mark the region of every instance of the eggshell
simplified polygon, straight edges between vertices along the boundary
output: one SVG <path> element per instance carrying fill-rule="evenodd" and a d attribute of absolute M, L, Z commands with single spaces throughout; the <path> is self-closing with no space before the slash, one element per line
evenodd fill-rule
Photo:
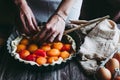
<path fill-rule="evenodd" d="M 111 80 L 112 76 L 110 71 L 106 68 L 104 67 L 100 67 L 97 72 L 96 74 L 97 78 L 97 80 Z"/>
<path fill-rule="evenodd" d="M 113 79 L 115 80 L 120 80 L 120 76 L 118 76 Z"/>
<path fill-rule="evenodd" d="M 119 61 L 115 58 L 111 58 L 105 65 L 105 66 L 109 71 L 110 69 L 110 71 L 113 75 L 115 71 L 115 68 L 119 68 Z"/>
<path fill-rule="evenodd" d="M 113 58 L 116 58 L 119 62 L 120 64 L 120 52 L 118 52 L 114 54 Z"/>

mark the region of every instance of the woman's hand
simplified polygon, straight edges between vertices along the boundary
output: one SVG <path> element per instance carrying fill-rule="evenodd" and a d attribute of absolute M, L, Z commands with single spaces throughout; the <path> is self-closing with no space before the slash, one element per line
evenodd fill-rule
<path fill-rule="evenodd" d="M 49 20 L 46 24 L 45 29 L 44 27 L 39 35 L 39 39 L 38 39 L 40 43 L 43 42 L 49 41 L 50 42 L 54 42 L 52 41 L 56 40 L 60 41 L 62 39 L 63 33 L 65 29 L 65 21 L 67 18 L 72 6 L 75 2 L 75 0 L 62 0 L 62 1 L 55 12 L 55 13 Z"/>
<path fill-rule="evenodd" d="M 39 41 L 42 42 L 47 42 L 45 41 L 49 42 L 53 42 L 54 40 L 59 41 L 60 41 L 63 35 L 63 34 L 65 27 L 65 22 L 60 16 L 55 14 L 55 16 L 54 14 L 46 24 L 44 28 L 42 29 L 40 34 L 39 35 Z"/>
<path fill-rule="evenodd" d="M 15 22 L 18 23 L 17 25 L 19 29 L 17 30 L 20 30 L 21 33 L 25 33 L 27 35 L 31 36 L 35 34 L 35 33 L 39 31 L 39 29 L 38 29 L 36 21 L 32 11 L 29 6 L 28 6 L 26 2 L 24 2 L 20 4 L 19 7 L 18 20 Z"/>

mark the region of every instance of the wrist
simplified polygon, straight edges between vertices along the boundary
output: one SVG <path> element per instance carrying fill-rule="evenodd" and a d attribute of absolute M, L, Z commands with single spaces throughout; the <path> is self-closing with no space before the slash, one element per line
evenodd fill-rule
<path fill-rule="evenodd" d="M 66 21 L 68 14 L 64 12 L 56 12 L 55 14 L 65 21 Z"/>
<path fill-rule="evenodd" d="M 54 14 L 61 18 L 64 22 L 66 22 L 66 18 L 65 18 L 61 15 L 58 13 Z"/>

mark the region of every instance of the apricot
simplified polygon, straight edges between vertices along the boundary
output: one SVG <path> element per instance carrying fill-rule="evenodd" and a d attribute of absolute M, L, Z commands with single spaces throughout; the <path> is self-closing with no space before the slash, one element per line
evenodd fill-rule
<path fill-rule="evenodd" d="M 20 53 L 19 52 L 26 49 L 26 46 L 23 44 L 19 44 L 18 46 L 17 44 L 17 48 L 16 52 Z"/>
<path fill-rule="evenodd" d="M 28 45 L 29 44 L 29 40 L 27 38 L 23 38 L 20 42 L 20 44 Z"/>
<path fill-rule="evenodd" d="M 38 47 L 36 44 L 31 44 L 28 46 L 28 50 L 32 53 L 39 48 Z"/>
<path fill-rule="evenodd" d="M 40 65 L 46 64 L 47 63 L 47 59 L 44 57 L 41 56 L 36 59 L 36 63 L 38 63 Z"/>
<path fill-rule="evenodd" d="M 27 50 L 23 50 L 18 54 L 20 54 L 20 58 L 25 59 L 29 54 L 30 56 L 30 52 Z"/>
<path fill-rule="evenodd" d="M 28 55 L 25 59 L 29 61 L 35 61 L 36 59 L 36 55 L 32 54 Z"/>
<path fill-rule="evenodd" d="M 69 44 L 64 44 L 61 50 L 64 51 L 70 51 L 71 49 L 71 45 Z"/>
<path fill-rule="evenodd" d="M 56 48 L 55 49 L 61 50 L 63 46 L 63 43 L 61 42 L 54 42 L 52 46 L 52 48 Z"/>
<path fill-rule="evenodd" d="M 71 54 L 67 51 L 63 51 L 60 53 L 60 57 L 62 57 L 64 59 L 68 58 L 70 55 Z"/>
<path fill-rule="evenodd" d="M 45 51 L 41 49 L 37 49 L 33 54 L 34 54 L 38 57 L 39 56 L 46 57 L 46 52 Z"/>
<path fill-rule="evenodd" d="M 51 63 L 49 64 L 53 63 L 53 62 L 58 60 L 58 57 L 50 57 L 47 59 L 47 63 Z"/>
<path fill-rule="evenodd" d="M 48 45 L 44 45 L 46 46 L 41 46 L 41 49 L 45 51 L 48 51 L 52 48 Z"/>
<path fill-rule="evenodd" d="M 60 55 L 60 51 L 57 49 L 52 49 L 48 51 L 47 52 L 47 56 L 51 57 L 58 56 Z"/>

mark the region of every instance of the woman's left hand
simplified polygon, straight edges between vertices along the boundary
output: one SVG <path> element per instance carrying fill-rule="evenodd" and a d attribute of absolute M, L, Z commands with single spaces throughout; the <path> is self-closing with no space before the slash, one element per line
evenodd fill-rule
<path fill-rule="evenodd" d="M 39 35 L 39 42 L 53 42 L 55 40 L 56 41 L 60 41 L 62 39 L 63 33 L 65 29 L 65 22 L 60 16 L 55 14 L 55 16 L 54 14 L 46 24 L 44 28 L 42 29 L 40 34 Z"/>

